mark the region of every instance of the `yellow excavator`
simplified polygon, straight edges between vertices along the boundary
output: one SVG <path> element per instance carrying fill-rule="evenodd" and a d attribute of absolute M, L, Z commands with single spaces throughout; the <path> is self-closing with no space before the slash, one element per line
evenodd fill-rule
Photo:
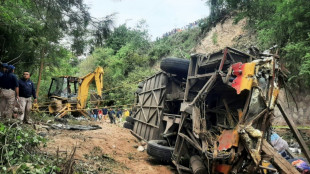
<path fill-rule="evenodd" d="M 103 80 L 103 76 L 104 72 L 102 67 L 97 67 L 94 72 L 89 73 L 83 77 L 61 76 L 52 78 L 52 79 L 48 93 L 49 102 L 46 105 L 50 114 L 53 114 L 60 118 L 70 113 L 74 116 L 82 115 L 89 116 L 85 109 L 86 107 L 89 90 L 90 84 L 95 81 L 97 92 L 97 94 L 91 94 L 89 99 L 96 103 L 96 100 L 99 103 L 102 98 Z"/>

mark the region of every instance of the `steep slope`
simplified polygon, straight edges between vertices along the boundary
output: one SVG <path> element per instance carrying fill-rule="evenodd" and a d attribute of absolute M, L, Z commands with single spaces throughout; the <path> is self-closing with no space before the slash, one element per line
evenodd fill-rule
<path fill-rule="evenodd" d="M 250 46 L 255 45 L 256 37 L 255 39 L 255 34 L 250 31 L 245 29 L 247 23 L 245 18 L 237 23 L 234 23 L 234 21 L 233 17 L 228 17 L 224 19 L 219 23 L 217 23 L 215 27 L 212 28 L 194 49 L 193 52 L 198 53 L 206 54 L 216 52 L 223 49 L 225 47 L 233 47 L 237 48 L 241 50 L 245 50 Z"/>

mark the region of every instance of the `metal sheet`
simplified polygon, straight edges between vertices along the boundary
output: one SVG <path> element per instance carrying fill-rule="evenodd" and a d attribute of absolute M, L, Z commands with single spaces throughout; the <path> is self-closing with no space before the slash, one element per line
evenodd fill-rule
<path fill-rule="evenodd" d="M 136 120 L 134 124 L 133 132 L 140 136 L 146 140 L 159 139 L 160 135 L 159 130 L 161 126 L 163 110 L 164 106 L 164 100 L 166 88 L 167 80 L 167 76 L 165 73 L 161 72 L 147 79 L 144 86 L 142 91 L 139 96 L 138 110 L 133 117 Z"/>

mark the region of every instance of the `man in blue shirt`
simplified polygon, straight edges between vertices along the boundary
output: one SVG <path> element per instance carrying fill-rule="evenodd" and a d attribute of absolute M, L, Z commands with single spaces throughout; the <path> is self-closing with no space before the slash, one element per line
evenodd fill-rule
<path fill-rule="evenodd" d="M 122 113 L 123 114 L 121 109 L 119 107 L 116 114 L 116 115 L 119 120 L 120 123 L 121 121 L 122 117 Z"/>
<path fill-rule="evenodd" d="M 97 121 L 98 115 L 98 106 L 96 106 L 95 109 L 92 110 L 92 117 L 93 117 L 95 121 Z"/>
<path fill-rule="evenodd" d="M 108 114 L 110 121 L 111 125 L 112 123 L 116 124 L 114 116 L 115 115 L 115 111 L 111 108 L 110 109 L 108 112 Z"/>
<path fill-rule="evenodd" d="M 35 104 L 37 102 L 36 93 L 33 82 L 30 79 L 30 74 L 28 71 L 24 71 L 23 74 L 23 78 L 18 81 L 19 87 L 19 94 L 21 109 L 23 110 L 23 114 L 21 115 L 20 116 L 20 120 L 24 122 L 24 123 L 28 123 L 30 122 L 29 115 L 32 105 L 32 96 L 34 99 Z"/>
<path fill-rule="evenodd" d="M 14 66 L 10 66 L 10 70 L 11 72 L 7 72 L 9 71 L 8 66 L 7 64 L 2 64 L 3 68 L 3 74 L 0 78 L 0 113 L 1 117 L 8 118 L 12 118 L 13 114 L 15 99 L 19 100 L 19 90 L 18 81 L 16 77 L 13 73 L 15 68 Z M 13 70 L 11 70 L 12 69 L 13 67 Z"/>

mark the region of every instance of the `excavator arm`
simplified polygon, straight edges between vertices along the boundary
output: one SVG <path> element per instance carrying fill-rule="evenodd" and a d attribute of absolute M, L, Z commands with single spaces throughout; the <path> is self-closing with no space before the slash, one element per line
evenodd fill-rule
<path fill-rule="evenodd" d="M 102 96 L 103 82 L 103 76 L 104 72 L 102 67 L 97 67 L 94 72 L 90 73 L 85 76 L 80 78 L 78 93 L 77 98 L 78 100 L 77 109 L 84 109 L 86 106 L 88 94 L 89 87 L 93 80 L 95 80 L 97 90 L 97 94 L 101 97 Z"/>

